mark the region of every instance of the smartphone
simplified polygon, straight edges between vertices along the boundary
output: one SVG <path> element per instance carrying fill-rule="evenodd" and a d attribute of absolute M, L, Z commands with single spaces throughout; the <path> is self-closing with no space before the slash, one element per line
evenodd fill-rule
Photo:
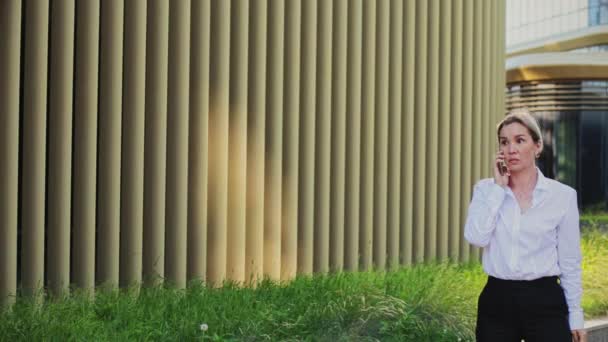
<path fill-rule="evenodd" d="M 505 175 L 508 171 L 507 165 L 506 164 L 503 159 L 503 161 L 499 161 L 497 166 L 498 166 L 499 173 L 502 175 Z"/>

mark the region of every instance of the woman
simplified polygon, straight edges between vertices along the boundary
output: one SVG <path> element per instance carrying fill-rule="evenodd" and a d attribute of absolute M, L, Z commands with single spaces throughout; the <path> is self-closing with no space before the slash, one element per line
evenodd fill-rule
<path fill-rule="evenodd" d="M 483 267 L 488 276 L 488 281 L 479 298 L 476 334 L 478 341 L 586 341 L 586 334 L 583 328 L 583 314 L 580 304 L 582 292 L 581 281 L 581 262 L 579 220 L 576 190 L 545 177 L 535 165 L 535 159 L 539 157 L 543 147 L 541 131 L 533 117 L 527 112 L 519 110 L 505 117 L 497 126 L 499 147 L 494 164 L 494 178 L 483 179 L 476 184 L 468 212 L 465 228 L 465 238 L 472 244 L 483 248 Z"/>

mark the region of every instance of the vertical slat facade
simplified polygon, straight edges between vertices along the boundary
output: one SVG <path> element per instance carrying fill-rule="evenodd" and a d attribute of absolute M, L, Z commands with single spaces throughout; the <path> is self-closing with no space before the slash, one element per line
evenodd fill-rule
<path fill-rule="evenodd" d="M 123 45 L 124 11 L 124 2 L 116 0 L 101 1 L 100 56 L 99 110 L 97 206 L 97 241 L 96 246 L 97 260 L 96 279 L 97 283 L 113 287 L 118 286 L 119 280 L 119 245 L 120 223 L 120 178 L 122 110 Z"/>
<path fill-rule="evenodd" d="M 281 206 L 282 184 L 283 130 L 283 115 L 284 41 L 284 24 L 285 0 L 270 0 L 268 4 L 268 45 L 267 68 L 274 71 L 267 76 L 267 97 L 265 157 L 266 162 L 264 188 L 264 274 L 275 280 L 280 279 L 281 261 L 281 221 L 282 215 Z M 233 143 L 233 137 L 229 143 Z"/>
<path fill-rule="evenodd" d="M 99 53 L 100 1 L 87 1 L 78 5 L 76 9 L 76 27 L 78 34 L 76 38 L 75 53 L 77 57 L 75 61 L 74 87 L 74 142 L 73 154 L 72 227 L 73 250 L 72 257 L 72 277 L 71 282 L 89 294 L 93 293 L 95 278 L 95 240 L 96 218 L 96 198 L 98 103 Z"/>
<path fill-rule="evenodd" d="M 208 144 L 209 78 L 210 14 L 210 0 L 192 2 L 191 23 L 190 87 L 189 124 L 188 177 L 188 212 L 187 265 L 188 279 L 192 280 L 201 281 L 205 279 L 206 272 L 207 240 L 207 204 Z"/>
<path fill-rule="evenodd" d="M 361 153 L 360 196 L 360 232 L 359 236 L 360 264 L 362 270 L 370 270 L 373 265 L 373 213 L 374 203 L 373 199 L 374 193 L 374 138 L 375 110 L 374 106 L 375 84 L 375 61 L 376 3 L 372 1 L 363 1 L 363 33 L 362 74 L 361 114 L 362 118 L 361 125 Z"/>
<path fill-rule="evenodd" d="M 247 200 L 246 223 L 246 267 L 247 281 L 262 278 L 264 258 L 263 254 L 264 240 L 264 173 L 266 105 L 266 78 L 267 16 L 268 5 L 267 0 L 256 0 L 251 2 L 250 9 L 249 59 L 248 90 L 247 147 L 247 177 L 246 192 Z"/>
<path fill-rule="evenodd" d="M 0 168 L 0 276 L 0 308 L 14 303 L 17 289 L 17 245 L 18 237 L 17 233 L 18 201 L 19 129 L 19 90 L 20 46 L 22 10 L 20 1 L 13 1 L 5 1 L 0 4 L 0 41 L 5 42 L 5 48 L 0 51 L 0 73 L 5 76 L 0 79 L 0 158 L 3 162 Z"/>
<path fill-rule="evenodd" d="M 315 147 L 315 185 L 314 208 L 314 244 L 313 271 L 324 273 L 329 271 L 330 223 L 330 185 L 331 119 L 333 115 L 331 110 L 332 43 L 332 18 L 333 2 L 321 0 L 318 4 L 317 22 L 318 24 L 316 54 L 317 55 L 316 84 L 315 132 L 316 136 Z"/>
<path fill-rule="evenodd" d="M 168 109 L 167 146 L 167 187 L 166 192 L 167 200 L 166 211 L 166 268 L 167 280 L 180 289 L 186 286 L 186 270 L 187 250 L 186 246 L 187 230 L 187 203 L 188 147 L 189 89 L 190 36 L 191 2 L 187 0 L 170 2 L 169 43 Z"/>
<path fill-rule="evenodd" d="M 491 174 L 495 142 L 494 126 L 504 111 L 504 27 L 505 1 L 378 0 L 290 1 L 279 0 L 131 1 L 31 1 L 6 1 L 0 3 L 0 38 L 6 47 L 0 51 L 0 205 L 0 298 L 2 305 L 11 304 L 19 287 L 28 295 L 47 287 L 57 295 L 66 294 L 72 284 L 91 293 L 95 285 L 126 286 L 167 282 L 182 289 L 192 279 L 218 285 L 225 280 L 254 284 L 264 275 L 276 280 L 290 280 L 298 274 L 381 269 L 434 260 L 459 262 L 479 258 L 479 252 L 463 239 L 463 226 L 474 182 Z"/>
<path fill-rule="evenodd" d="M 167 132 L 167 82 L 168 66 L 169 4 L 167 0 L 149 0 L 147 6 L 146 63 L 145 126 L 144 161 L 145 165 L 144 178 L 144 214 L 143 277 L 145 282 L 150 285 L 159 283 L 165 275 L 164 254 L 165 234 L 166 172 Z"/>
<path fill-rule="evenodd" d="M 291 0 L 286 3 L 285 16 L 286 27 L 285 38 L 285 65 L 284 128 L 282 176 L 283 180 L 283 193 L 281 199 L 281 206 L 283 210 L 281 225 L 281 279 L 286 280 L 295 277 L 297 271 L 298 221 L 298 188 L 299 126 L 300 112 L 299 108 L 300 100 L 300 61 L 302 1 L 298 0 Z"/>
<path fill-rule="evenodd" d="M 426 161 L 427 157 L 426 148 L 426 137 L 427 115 L 420 115 L 417 113 L 427 113 L 427 81 L 428 53 L 427 49 L 428 41 L 428 5 L 427 1 L 421 1 L 416 3 L 415 26 L 415 33 L 416 37 L 415 46 L 415 50 L 414 99 L 414 159 L 412 167 L 414 168 L 414 181 L 412 190 L 414 194 L 413 203 L 413 262 L 424 262 L 425 252 L 425 240 L 426 224 L 425 220 L 426 176 Z"/>
<path fill-rule="evenodd" d="M 51 44 L 50 48 L 49 131 L 47 204 L 48 250 L 48 280 L 49 288 L 54 295 L 59 296 L 67 294 L 70 280 L 70 224 L 71 218 L 72 132 L 73 119 L 72 115 L 74 58 L 75 2 L 69 0 L 52 2 L 51 11 Z"/>
<path fill-rule="evenodd" d="M 246 170 L 247 156 L 246 152 L 247 126 L 247 77 L 248 43 L 248 1 L 235 1 L 231 9 L 234 19 L 231 31 L 231 47 L 230 80 L 230 109 L 229 136 L 234 137 L 229 141 L 228 192 L 229 213 L 228 222 L 227 270 L 229 278 L 242 282 L 245 280 L 245 249 L 246 205 Z"/>
<path fill-rule="evenodd" d="M 390 5 L 388 0 L 378 0 L 376 14 L 376 27 L 375 64 L 376 68 L 374 90 L 374 148 L 373 217 L 373 264 L 375 268 L 384 269 L 386 265 L 387 245 L 387 182 L 388 174 L 387 170 L 388 164 L 388 102 L 389 94 L 388 90 L 389 52 Z"/>
<path fill-rule="evenodd" d="M 300 114 L 299 154 L 298 199 L 298 273 L 305 274 L 312 274 L 314 263 L 313 259 L 314 251 L 314 215 L 315 173 L 314 168 L 315 162 L 314 153 L 316 144 L 315 123 L 315 105 L 316 69 L 317 15 L 317 0 L 311 0 L 302 2 L 302 26 L 301 71 Z"/>
<path fill-rule="evenodd" d="M 461 207 L 467 206 L 461 202 L 461 177 L 463 152 L 462 137 L 463 118 L 464 112 L 462 106 L 463 52 L 463 4 L 464 0 L 456 0 L 452 2 L 452 13 L 451 48 L 450 69 L 451 67 L 450 84 L 450 104 L 448 114 L 450 117 L 450 144 L 449 153 L 450 157 L 449 172 L 449 219 L 448 223 L 449 239 L 449 259 L 455 263 L 459 260 L 461 248 L 461 243 L 464 239 L 464 232 L 461 222 Z"/>
<path fill-rule="evenodd" d="M 471 174 L 472 146 L 472 126 L 473 116 L 472 111 L 474 98 L 473 77 L 475 71 L 473 71 L 473 49 L 474 36 L 473 26 L 474 16 L 473 7 L 474 1 L 464 1 L 463 21 L 463 34 L 462 47 L 463 51 L 462 82 L 460 85 L 462 89 L 462 94 L 461 137 L 460 145 L 462 150 L 460 188 L 460 203 L 461 223 L 465 220 L 467 213 L 467 208 L 471 198 L 472 190 Z M 460 243 L 460 261 L 465 262 L 469 260 L 470 252 L 470 246 L 465 239 L 461 238 Z M 462 237 L 465 231 L 461 228 L 462 234 L 459 235 Z"/>
<path fill-rule="evenodd" d="M 344 251 L 344 269 L 351 271 L 358 271 L 359 259 L 360 199 L 361 125 L 362 53 L 362 36 L 363 0 L 348 1 L 348 12 L 347 73 L 347 106 L 346 111 L 347 115 L 346 126 L 346 153 L 345 198 L 344 238 L 345 242 Z"/>
<path fill-rule="evenodd" d="M 400 264 L 407 266 L 412 264 L 414 253 L 413 243 L 414 235 L 413 221 L 414 209 L 414 173 L 415 169 L 414 162 L 415 120 L 415 77 L 402 77 L 402 113 L 401 164 L 400 168 L 401 182 L 399 190 L 401 194 L 400 210 L 401 214 L 399 227 L 400 251 Z M 404 50 L 403 59 L 403 75 L 415 75 L 416 49 L 417 39 L 416 32 L 416 0 L 407 0 L 404 5 L 404 21 L 403 46 Z"/>
<path fill-rule="evenodd" d="M 440 46 L 439 53 L 440 58 L 439 83 L 438 144 L 438 173 L 437 204 L 437 234 L 436 238 L 437 250 L 437 260 L 444 262 L 448 260 L 449 230 L 449 216 L 450 198 L 448 195 L 450 189 L 449 174 L 457 170 L 451 168 L 450 159 L 450 148 L 451 136 L 453 132 L 451 128 L 451 123 L 456 123 L 451 114 L 451 84 L 452 70 L 451 66 L 452 54 L 451 44 L 452 40 L 451 34 L 452 26 L 452 1 L 443 2 L 440 11 L 440 33 L 439 42 Z"/>
<path fill-rule="evenodd" d="M 403 1 L 397 0 L 391 0 L 390 7 L 390 41 L 389 46 L 390 50 L 389 73 L 389 104 L 388 113 L 389 117 L 388 126 L 388 150 L 387 201 L 388 205 L 387 218 L 387 251 L 388 265 L 392 268 L 399 267 L 400 243 L 400 205 L 402 198 L 401 185 L 402 121 L 402 97 L 403 49 Z"/>
<path fill-rule="evenodd" d="M 347 67 L 348 17 L 343 14 L 348 12 L 348 0 L 338 0 L 334 3 L 333 16 L 334 24 L 332 42 L 333 49 L 332 62 L 332 87 L 331 94 L 332 98 L 331 137 L 331 163 L 330 167 L 331 177 L 330 182 L 331 186 L 330 193 L 330 263 L 332 271 L 341 271 L 344 266 L 344 241 L 345 193 L 346 123 L 346 95 L 347 85 L 346 81 Z"/>
<path fill-rule="evenodd" d="M 146 48 L 146 3 L 142 1 L 133 1 L 125 3 L 125 14 L 130 20 L 125 21 L 125 38 L 123 87 L 122 138 L 121 166 L 120 261 L 120 286 L 132 286 L 141 283 L 142 277 L 143 217 L 144 142 L 145 114 L 145 64 L 140 61 L 145 60 Z"/>
<path fill-rule="evenodd" d="M 211 22 L 210 90 L 209 135 L 208 147 L 209 151 L 209 180 L 208 198 L 213 199 L 208 201 L 208 231 L 207 280 L 214 284 L 221 284 L 226 278 L 227 254 L 228 179 L 229 125 L 229 102 L 230 20 L 231 1 L 211 1 L 211 17 L 216 19 Z"/>
<path fill-rule="evenodd" d="M 425 153 L 426 157 L 425 208 L 424 214 L 425 218 L 425 243 L 424 254 L 425 260 L 436 260 L 437 256 L 437 229 L 438 169 L 437 170 L 439 155 L 438 146 L 439 134 L 438 136 L 439 122 L 438 113 L 441 100 L 439 97 L 439 71 L 440 25 L 441 21 L 433 18 L 440 18 L 440 7 L 439 0 L 428 0 L 428 17 L 429 15 L 428 28 L 428 51 L 427 92 L 427 116 Z"/>
<path fill-rule="evenodd" d="M 26 3 L 24 16 L 25 24 L 25 44 L 23 74 L 23 107 L 22 118 L 23 132 L 20 144 L 22 157 L 21 167 L 22 173 L 20 179 L 20 199 L 21 233 L 22 237 L 21 250 L 21 285 L 25 294 L 30 295 L 38 295 L 40 290 L 44 285 L 45 217 L 46 160 L 47 112 L 48 53 L 49 25 L 49 3 L 45 1 L 31 1 Z"/>

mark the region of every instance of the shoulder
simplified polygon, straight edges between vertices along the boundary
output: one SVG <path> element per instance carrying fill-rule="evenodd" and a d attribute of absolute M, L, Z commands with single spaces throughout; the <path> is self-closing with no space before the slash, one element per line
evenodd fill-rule
<path fill-rule="evenodd" d="M 577 193 L 575 189 L 567 185 L 555 180 L 547 178 L 545 178 L 545 181 L 551 193 L 554 195 L 568 196 L 569 197 L 573 196 L 576 198 Z"/>
<path fill-rule="evenodd" d="M 475 183 L 474 188 L 482 191 L 494 187 L 498 186 L 494 181 L 494 179 L 492 178 L 485 178 L 480 180 Z"/>
<path fill-rule="evenodd" d="M 504 192 L 504 188 L 498 185 L 494 182 L 494 178 L 486 178 L 479 180 L 474 186 L 474 191 L 476 192 L 480 192 L 485 195 L 494 193 L 498 194 L 499 193 Z"/>
<path fill-rule="evenodd" d="M 479 188 L 488 187 L 494 185 L 495 185 L 494 180 L 493 178 L 486 178 L 479 180 L 475 185 L 475 187 L 481 187 Z"/>

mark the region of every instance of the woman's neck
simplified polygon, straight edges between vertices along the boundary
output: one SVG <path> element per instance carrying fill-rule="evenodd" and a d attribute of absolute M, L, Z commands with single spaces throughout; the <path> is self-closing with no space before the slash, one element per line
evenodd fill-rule
<path fill-rule="evenodd" d="M 536 184 L 537 180 L 537 169 L 533 166 L 520 171 L 516 173 L 511 173 L 509 180 L 509 186 L 514 192 L 531 191 L 533 190 Z"/>

